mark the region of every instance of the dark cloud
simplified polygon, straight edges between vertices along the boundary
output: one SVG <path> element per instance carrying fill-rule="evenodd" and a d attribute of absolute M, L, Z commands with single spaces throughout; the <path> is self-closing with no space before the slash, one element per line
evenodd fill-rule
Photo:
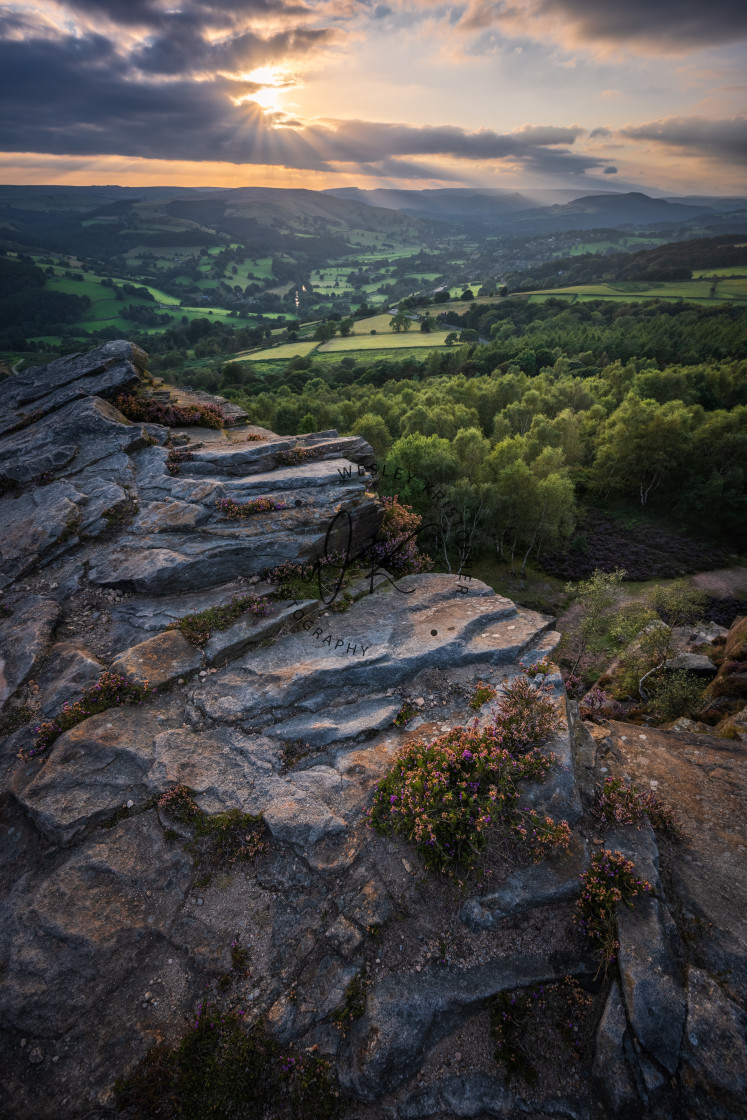
<path fill-rule="evenodd" d="M 539 10 L 547 16 L 561 15 L 567 18 L 582 37 L 587 40 L 652 42 L 658 50 L 670 51 L 733 42 L 747 37 L 747 3 L 743 0 L 711 0 L 710 4 L 698 0 L 539 0 Z"/>
<path fill-rule="evenodd" d="M 606 166 L 603 170 L 603 174 L 608 175 L 614 175 L 618 173 L 618 169 L 613 166 Z"/>
<path fill-rule="evenodd" d="M 183 28 L 179 32 L 158 37 L 132 54 L 131 61 L 137 68 L 148 73 L 170 75 L 184 75 L 193 73 L 243 70 L 302 55 L 333 41 L 337 33 L 328 29 L 298 29 L 281 32 L 265 37 L 249 32 L 240 33 L 221 42 L 210 43 L 201 38 L 196 40 L 191 29 Z"/>
<path fill-rule="evenodd" d="M 715 120 L 699 117 L 672 117 L 621 129 L 622 135 L 630 139 L 647 141 L 683 150 L 691 154 L 713 157 L 733 163 L 747 164 L 747 115 L 730 118 Z"/>
<path fill-rule="evenodd" d="M 603 126 L 595 128 L 589 132 L 589 136 L 591 139 L 606 138 L 612 135 L 611 130 Z"/>
<path fill-rule="evenodd" d="M 133 26 L 142 26 L 158 29 L 177 23 L 205 24 L 233 22 L 237 19 L 260 15 L 286 15 L 305 14 L 310 10 L 304 3 L 286 3 L 281 0 L 184 0 L 180 5 L 166 6 L 159 0 L 63 0 L 65 8 L 95 17 L 105 17 L 112 22 Z"/>
<path fill-rule="evenodd" d="M 533 171 L 577 176 L 603 165 L 601 161 L 567 149 L 581 129 L 533 126 L 505 135 L 488 129 L 471 132 L 454 126 L 427 127 L 344 120 L 303 127 L 298 122 L 264 114 L 253 101 L 236 105 L 232 99 L 255 92 L 258 85 L 220 79 L 197 81 L 181 78 L 170 81 L 133 77 L 132 68 L 104 35 L 55 40 L 0 41 L 0 90 L 6 110 L 0 128 L 0 149 L 10 151 L 40 152 L 58 155 L 114 155 L 163 159 L 267 164 L 305 169 L 323 169 L 343 165 L 378 168 L 378 174 L 405 177 L 421 170 L 424 176 L 435 176 L 437 171 L 410 161 L 433 157 L 484 162 L 508 160 Z"/>

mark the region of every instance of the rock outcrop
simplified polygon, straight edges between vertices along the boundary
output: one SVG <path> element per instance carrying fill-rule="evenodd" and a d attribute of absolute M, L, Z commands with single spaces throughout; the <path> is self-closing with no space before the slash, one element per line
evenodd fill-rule
<path fill-rule="evenodd" d="M 12 1120 L 65 1120 L 121 1114 L 113 1083 L 133 1071 L 155 1041 L 178 1042 L 185 1020 L 205 998 L 260 1020 L 290 1054 L 311 1051 L 332 1061 L 343 1093 L 341 1118 L 524 1116 L 737 1118 L 744 1098 L 745 963 L 740 740 L 637 731 L 622 723 L 591 735 L 567 701 L 559 672 L 539 673 L 531 685 L 556 707 L 555 763 L 544 782 L 523 783 L 523 805 L 572 826 L 568 852 L 536 865 L 507 846 L 487 849 L 482 883 L 428 874 L 413 845 L 372 831 L 368 814 L 375 788 L 405 745 L 493 715 L 490 703 L 475 714 L 468 705 L 478 679 L 500 689 L 555 649 L 553 620 L 510 602 L 479 581 L 432 573 L 395 579 L 380 569 L 332 605 L 313 591 L 282 600 L 267 573 L 283 562 L 317 558 L 325 547 L 359 549 L 381 525 L 371 449 L 363 440 L 329 431 L 291 439 L 249 429 L 238 411 L 215 438 L 174 444 L 175 431 L 128 421 L 110 401 L 147 378 L 146 355 L 121 341 L 0 383 L 0 553 L 2 557 L 0 813 L 0 1113 Z M 560 1000 L 571 977 L 589 995 L 588 1044 L 577 1064 L 541 1043 L 539 1082 L 506 1084 L 494 1058 L 488 1009 L 499 994 L 530 988 Z M 573 921 L 580 876 L 601 843 L 628 852 L 655 890 L 619 916 L 620 977 L 599 978 L 597 961 Z M 686 839 L 663 846 L 646 824 L 603 835 L 590 808 L 602 779 L 614 769 L 668 793 L 685 807 Z M 58 732 L 40 754 L 35 729 L 90 692 L 104 671 L 150 687 L 141 703 L 114 705 Z M 168 816 L 161 798 L 186 786 L 204 821 L 241 822 L 241 854 L 213 867 L 189 818 Z M 285 507 L 230 521 L 218 503 L 268 497 Z M 238 596 L 250 596 L 256 610 L 209 627 Z M 186 618 L 197 613 L 207 621 L 198 641 Z"/>

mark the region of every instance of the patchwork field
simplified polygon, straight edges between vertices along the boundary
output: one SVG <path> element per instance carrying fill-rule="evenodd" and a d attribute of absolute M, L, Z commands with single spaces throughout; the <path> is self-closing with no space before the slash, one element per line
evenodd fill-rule
<path fill-rule="evenodd" d="M 572 286 L 529 293 L 528 298 L 530 303 L 542 302 L 551 297 L 566 297 L 583 301 L 593 299 L 613 299 L 627 302 L 652 299 L 675 300 L 679 299 L 706 304 L 747 300 L 747 279 L 720 280 L 715 285 L 708 279 L 651 283 L 640 281 L 615 282 Z"/>

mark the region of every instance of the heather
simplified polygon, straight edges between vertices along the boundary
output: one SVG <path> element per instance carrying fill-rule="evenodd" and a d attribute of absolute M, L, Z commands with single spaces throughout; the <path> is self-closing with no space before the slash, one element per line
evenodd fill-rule
<path fill-rule="evenodd" d="M 66 702 L 58 715 L 51 720 L 43 723 L 35 729 L 35 745 L 25 753 L 25 757 L 33 757 L 47 750 L 59 736 L 91 716 L 118 705 L 129 704 L 140 704 L 150 690 L 148 684 L 141 685 L 132 682 L 121 676 L 107 672 L 102 674 L 97 683 L 83 692 L 81 698 L 73 703 Z"/>
<path fill-rule="evenodd" d="M 192 405 L 179 405 L 167 404 L 151 399 L 125 394 L 115 398 L 114 404 L 125 417 L 134 422 L 149 422 L 170 427 L 189 426 L 200 426 L 215 429 L 225 427 L 225 416 L 217 405 L 208 404 Z"/>
<path fill-rule="evenodd" d="M 284 510 L 289 508 L 287 503 L 268 497 L 260 497 L 244 503 L 239 503 L 230 498 L 219 499 L 216 503 L 217 510 L 229 520 L 237 520 L 260 513 Z"/>
<path fill-rule="evenodd" d="M 406 747 L 386 777 L 379 783 L 369 815 L 372 826 L 381 833 L 397 833 L 416 845 L 428 868 L 445 873 L 470 864 L 485 846 L 489 828 L 500 824 L 525 845 L 534 859 L 541 859 L 555 847 L 566 846 L 571 835 L 567 824 L 520 805 L 519 780 L 544 780 L 553 762 L 553 756 L 540 750 L 557 725 L 553 703 L 532 688 L 524 677 L 503 689 L 502 699 L 494 710 L 494 722 L 480 729 L 477 718 L 468 726 L 459 726 L 428 743 L 417 741 Z"/>
<path fill-rule="evenodd" d="M 616 960 L 618 949 L 616 908 L 620 905 L 632 906 L 632 900 L 640 894 L 650 892 L 652 886 L 645 880 L 638 878 L 634 865 L 618 851 L 613 852 L 605 850 L 592 856 L 588 870 L 581 875 L 582 894 L 576 905 L 577 922 L 581 930 L 591 941 L 595 950 L 600 956 L 605 969 Z"/>

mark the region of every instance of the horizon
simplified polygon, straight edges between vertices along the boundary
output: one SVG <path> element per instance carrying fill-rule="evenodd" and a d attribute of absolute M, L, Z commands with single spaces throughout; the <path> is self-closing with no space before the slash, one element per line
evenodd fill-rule
<path fill-rule="evenodd" d="M 0 174 L 8 186 L 243 187 L 402 189 L 549 190 L 721 197 L 746 194 L 747 134 L 747 9 L 731 0 L 718 0 L 704 9 L 693 0 L 665 0 L 655 6 L 632 0 L 622 6 L 608 0 L 519 0 L 510 8 L 490 0 L 456 0 L 452 3 L 393 0 L 373 5 L 344 0 L 178 0 L 11 0 L 0 12 L 0 79 L 5 113 L 0 135 Z"/>

